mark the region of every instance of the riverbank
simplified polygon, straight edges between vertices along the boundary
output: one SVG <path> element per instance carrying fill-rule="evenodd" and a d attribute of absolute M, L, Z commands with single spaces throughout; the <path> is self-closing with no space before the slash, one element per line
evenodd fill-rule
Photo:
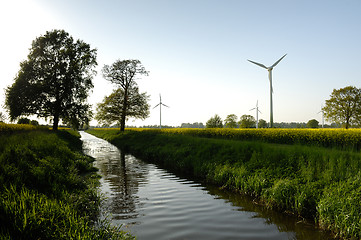
<path fill-rule="evenodd" d="M 164 131 L 127 131 L 121 134 L 116 130 L 91 130 L 90 133 L 106 139 L 121 148 L 145 160 L 160 164 L 166 168 L 187 173 L 202 179 L 239 192 L 254 196 L 270 207 L 298 215 L 305 218 L 311 218 L 322 228 L 332 230 L 338 237 L 360 237 L 361 215 L 361 208 L 359 204 L 361 185 L 361 175 L 359 170 L 361 166 L 360 153 L 356 151 L 344 151 L 338 149 L 299 145 L 274 144 L 257 141 L 245 141 L 207 138 L 171 133 Z"/>
<path fill-rule="evenodd" d="M 55 132 L 44 129 L 38 129 L 27 126 L 19 126 L 9 125 L 10 130 L 0 131 L 0 191 L 0 239 L 7 239 L 132 239 L 132 237 L 116 228 L 112 227 L 105 221 L 98 221 L 99 205 L 101 201 L 96 188 L 99 182 L 98 176 L 96 173 L 97 169 L 92 166 L 93 159 L 82 154 L 82 143 L 79 138 L 78 133 L 69 131 L 59 131 Z M 1 126 L 6 129 L 5 125 Z"/>

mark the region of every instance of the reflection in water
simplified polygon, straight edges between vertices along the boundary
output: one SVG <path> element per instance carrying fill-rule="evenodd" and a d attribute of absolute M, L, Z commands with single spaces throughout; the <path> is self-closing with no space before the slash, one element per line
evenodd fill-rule
<path fill-rule="evenodd" d="M 111 214 L 112 223 L 129 229 L 139 239 L 317 239 L 330 239 L 331 237 L 325 233 L 317 230 L 312 225 L 298 222 L 296 218 L 275 212 L 253 203 L 251 199 L 232 192 L 222 190 L 213 186 L 209 186 L 182 178 L 157 167 L 153 164 L 148 164 L 132 156 L 122 153 L 114 146 L 105 141 L 82 132 L 83 148 L 85 153 L 96 159 L 95 165 L 99 168 L 102 177 L 100 190 L 107 198 L 104 204 L 104 212 Z"/>

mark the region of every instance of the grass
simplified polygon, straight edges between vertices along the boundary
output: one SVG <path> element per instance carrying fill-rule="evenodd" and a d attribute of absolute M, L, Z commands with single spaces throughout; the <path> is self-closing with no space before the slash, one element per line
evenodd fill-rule
<path fill-rule="evenodd" d="M 99 178 L 96 173 L 97 169 L 92 166 L 93 159 L 82 154 L 81 150 L 82 145 L 77 132 L 67 131 L 60 131 L 54 132 L 46 130 L 22 129 L 17 129 L 10 133 L 0 135 L 0 191 L 0 239 L 132 239 L 133 237 L 112 226 L 106 221 L 101 222 L 97 220 L 101 201 L 96 188 Z"/>
<path fill-rule="evenodd" d="M 205 138 L 203 134 L 195 135 L 174 132 L 154 130 L 128 131 L 121 133 L 115 130 L 92 130 L 88 132 L 103 138 L 141 158 L 161 165 L 166 168 L 186 173 L 230 189 L 256 197 L 270 207 L 298 215 L 305 218 L 311 218 L 322 228 L 332 230 L 337 237 L 352 238 L 361 238 L 361 209 L 359 202 L 361 195 L 361 154 L 352 147 L 350 151 L 349 145 L 330 147 L 313 146 L 312 141 L 301 144 L 288 144 L 272 143 L 268 140 L 242 140 L 217 136 Z M 332 130 L 336 136 L 344 135 L 343 131 L 339 132 Z"/>

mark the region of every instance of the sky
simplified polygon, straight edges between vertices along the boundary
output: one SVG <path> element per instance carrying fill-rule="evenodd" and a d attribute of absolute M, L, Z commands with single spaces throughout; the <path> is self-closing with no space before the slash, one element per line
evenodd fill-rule
<path fill-rule="evenodd" d="M 286 53 L 288 55 L 273 69 L 273 100 L 274 122 L 306 122 L 313 118 L 321 122 L 322 117 L 319 112 L 326 99 L 329 99 L 332 90 L 350 86 L 360 87 L 361 39 L 361 0 L 310 0 L 300 1 L 278 0 L 256 0 L 252 1 L 240 0 L 109 0 L 105 1 L 85 0 L 2 0 L 0 4 L 0 111 L 4 113 L 5 88 L 11 85 L 19 69 L 20 62 L 26 59 L 33 40 L 53 29 L 63 29 L 75 39 L 80 39 L 97 49 L 97 75 L 93 78 L 94 88 L 87 99 L 93 108 L 117 87 L 102 77 L 101 70 L 105 64 L 109 65 L 117 60 L 138 59 L 149 72 L 149 76 L 141 76 L 137 81 L 140 91 L 150 94 L 150 116 L 145 120 L 128 120 L 127 126 L 159 125 L 159 108 L 154 108 L 159 102 L 159 93 L 163 101 L 169 108 L 162 107 L 162 125 L 179 126 L 183 123 L 205 122 L 217 113 L 223 120 L 230 114 L 235 114 L 239 117 L 245 114 L 256 116 L 255 110 L 249 111 L 258 104 L 260 112 L 259 118 L 269 121 L 270 115 L 270 88 L 267 70 L 248 62 L 248 59 L 270 66 Z M 92 125 L 96 125 L 97 121 L 91 121 Z"/>

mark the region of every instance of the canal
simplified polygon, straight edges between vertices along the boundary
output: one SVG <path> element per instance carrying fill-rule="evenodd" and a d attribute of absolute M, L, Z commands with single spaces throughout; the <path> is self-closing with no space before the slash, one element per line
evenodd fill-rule
<path fill-rule="evenodd" d="M 116 147 L 108 142 L 84 132 L 80 132 L 82 137 L 84 153 L 95 158 L 95 165 L 99 170 L 101 186 L 100 191 L 106 197 L 102 209 L 102 214 L 110 219 L 113 225 L 121 225 L 123 230 L 128 231 L 139 239 L 266 239 L 331 239 L 332 237 L 326 233 L 315 228 L 312 224 L 301 221 L 295 217 L 269 210 L 255 203 L 251 199 L 229 191 L 221 190 L 216 187 L 178 176 L 153 164 L 147 163 L 131 155 L 125 154 Z"/>

